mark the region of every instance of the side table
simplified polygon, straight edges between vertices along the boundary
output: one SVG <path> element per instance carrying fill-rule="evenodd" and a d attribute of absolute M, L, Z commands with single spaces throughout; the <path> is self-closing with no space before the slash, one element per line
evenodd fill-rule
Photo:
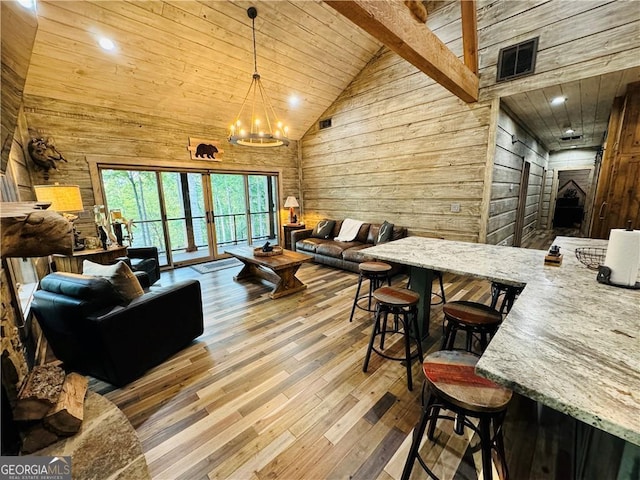
<path fill-rule="evenodd" d="M 296 230 L 300 230 L 305 228 L 305 224 L 283 224 L 284 234 L 284 248 L 288 250 L 292 250 L 291 237 L 291 232 Z"/>
<path fill-rule="evenodd" d="M 53 257 L 57 272 L 62 272 L 75 273 L 82 274 L 82 264 L 85 259 L 95 263 L 104 264 L 108 264 L 119 258 L 127 255 L 127 247 L 123 246 L 116 246 L 106 250 L 102 249 L 91 249 L 76 251 L 71 255 L 54 254 Z"/>

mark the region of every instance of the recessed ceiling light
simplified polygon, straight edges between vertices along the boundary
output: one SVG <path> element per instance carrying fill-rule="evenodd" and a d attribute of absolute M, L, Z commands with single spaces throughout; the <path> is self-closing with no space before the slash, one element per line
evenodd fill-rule
<path fill-rule="evenodd" d="M 557 96 L 552 99 L 551 102 L 552 105 L 558 105 L 563 103 L 566 102 L 567 98 L 563 96 Z"/>
<path fill-rule="evenodd" d="M 574 145 L 570 147 L 570 148 L 574 149 L 578 147 Z"/>
<path fill-rule="evenodd" d="M 299 98 L 295 95 L 291 95 L 289 98 L 289 104 L 291 107 L 295 107 L 298 106 L 299 102 Z"/>
<path fill-rule="evenodd" d="M 567 128 L 565 131 L 566 134 L 571 134 L 575 132 L 572 128 Z"/>
<path fill-rule="evenodd" d="M 115 47 L 115 43 L 110 39 L 105 37 L 101 37 L 98 42 L 101 47 L 105 50 L 109 51 L 114 49 Z"/>

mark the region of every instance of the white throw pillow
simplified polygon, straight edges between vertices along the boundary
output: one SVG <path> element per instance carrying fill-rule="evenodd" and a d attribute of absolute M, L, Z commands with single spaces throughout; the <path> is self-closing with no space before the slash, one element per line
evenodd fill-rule
<path fill-rule="evenodd" d="M 139 281 L 126 263 L 120 260 L 116 264 L 110 265 L 104 265 L 95 263 L 88 260 L 83 260 L 83 274 L 105 278 L 111 283 L 118 294 L 127 302 L 144 295 L 144 291 L 141 286 Z"/>

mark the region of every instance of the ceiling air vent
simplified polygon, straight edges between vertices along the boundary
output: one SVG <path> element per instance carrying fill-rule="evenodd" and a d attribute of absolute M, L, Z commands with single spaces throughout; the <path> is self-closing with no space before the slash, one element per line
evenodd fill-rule
<path fill-rule="evenodd" d="M 325 129 L 331 127 L 332 123 L 331 118 L 327 118 L 319 121 L 319 129 Z"/>
<path fill-rule="evenodd" d="M 582 137 L 582 135 L 573 135 L 571 136 L 566 136 L 560 137 L 560 140 L 563 141 L 569 141 L 580 140 Z"/>
<path fill-rule="evenodd" d="M 499 82 L 513 79 L 532 74 L 534 73 L 535 63 L 539 36 L 521 43 L 501 49 L 499 53 L 497 77 L 496 81 Z"/>

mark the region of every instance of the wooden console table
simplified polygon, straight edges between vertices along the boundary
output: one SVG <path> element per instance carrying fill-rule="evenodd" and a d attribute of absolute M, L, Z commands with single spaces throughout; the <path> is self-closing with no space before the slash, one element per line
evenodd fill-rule
<path fill-rule="evenodd" d="M 82 264 L 85 259 L 95 263 L 104 264 L 110 264 L 118 258 L 127 255 L 127 247 L 117 246 L 106 250 L 102 249 L 95 249 L 74 251 L 72 255 L 61 255 L 57 254 L 53 255 L 55 265 L 57 271 L 82 274 Z"/>

